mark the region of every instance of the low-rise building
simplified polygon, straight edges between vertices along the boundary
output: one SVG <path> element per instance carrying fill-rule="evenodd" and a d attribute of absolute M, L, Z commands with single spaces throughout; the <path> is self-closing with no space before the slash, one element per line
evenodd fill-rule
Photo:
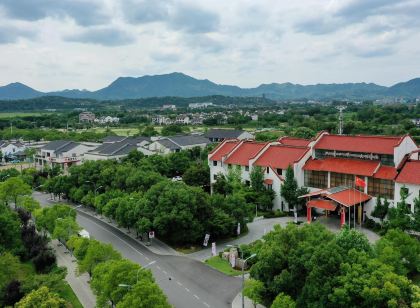
<path fill-rule="evenodd" d="M 26 147 L 24 144 L 19 141 L 4 141 L 0 140 L 0 151 L 2 154 L 3 158 L 7 158 L 9 157 L 11 158 L 18 155 L 19 153 L 23 153 L 25 151 Z"/>
<path fill-rule="evenodd" d="M 79 114 L 79 123 L 93 123 L 95 120 L 95 114 L 91 112 L 83 112 Z"/>
<path fill-rule="evenodd" d="M 67 171 L 68 168 L 73 165 L 78 165 L 82 163 L 84 155 L 89 151 L 97 146 L 93 145 L 90 146 L 72 141 L 66 140 L 58 140 L 56 141 L 52 141 L 48 143 L 39 149 L 35 157 L 35 162 L 36 166 L 40 168 L 51 167 L 59 166 L 62 170 Z"/>
<path fill-rule="evenodd" d="M 226 139 L 237 139 L 241 140 L 248 139 L 254 139 L 254 135 L 248 132 L 243 130 L 221 129 L 211 129 L 204 135 L 212 142 L 220 142 Z"/>
<path fill-rule="evenodd" d="M 242 180 L 246 183 L 250 182 L 249 174 L 256 165 L 264 168 L 264 176 L 265 184 L 275 192 L 274 208 L 288 210 L 288 206 L 279 193 L 284 180 L 285 170 L 290 165 L 293 169 L 295 178 L 299 186 L 308 187 L 312 193 L 325 196 L 332 193 L 356 189 L 355 181 L 357 177 L 365 184 L 361 189 L 363 194 L 361 204 L 364 215 L 369 215 L 374 207 L 377 197 L 387 198 L 393 205 L 400 200 L 400 190 L 403 186 L 408 190 L 410 195 L 407 201 L 410 205 L 410 209 L 414 211 L 414 198 L 419 197 L 420 181 L 420 164 L 417 145 L 410 136 L 355 136 L 333 135 L 322 132 L 312 140 L 284 137 L 275 142 L 267 143 L 239 140 L 226 140 L 217 146 L 209 155 L 209 162 L 212 185 L 219 174 L 227 175 L 229 168 L 236 166 L 241 169 Z M 348 211 L 356 203 L 343 200 L 339 207 L 333 207 L 339 211 Z M 333 190 L 337 187 L 344 187 L 343 189 Z M 344 196 L 342 192 L 340 198 Z"/>
<path fill-rule="evenodd" d="M 150 143 L 150 138 L 146 137 L 133 137 L 111 136 L 106 136 L 102 141 L 104 142 L 99 146 L 84 154 L 84 160 L 119 160 L 127 156 L 131 152 L 147 145 Z"/>
<path fill-rule="evenodd" d="M 163 137 L 158 139 L 154 141 L 148 146 L 148 150 L 149 150 L 157 154 L 166 154 L 176 152 L 183 150 L 190 149 L 197 147 L 204 148 L 210 143 L 208 139 L 198 135 L 178 135 L 180 136 Z"/>
<path fill-rule="evenodd" d="M 188 107 L 191 109 L 197 109 L 206 108 L 212 106 L 213 106 L 215 105 L 211 102 L 205 102 L 201 103 L 190 103 Z"/>

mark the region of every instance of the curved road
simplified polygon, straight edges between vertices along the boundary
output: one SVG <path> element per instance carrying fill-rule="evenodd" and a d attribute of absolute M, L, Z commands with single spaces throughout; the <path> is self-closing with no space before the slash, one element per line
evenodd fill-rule
<path fill-rule="evenodd" d="M 153 261 L 157 261 L 150 268 L 157 282 L 167 296 L 169 301 L 173 306 L 181 308 L 212 307 L 216 308 L 223 307 L 231 307 L 231 303 L 241 288 L 241 280 L 237 278 L 227 276 L 211 268 L 200 262 L 187 257 L 155 254 L 115 227 L 111 226 L 97 218 L 83 212 L 78 209 L 77 221 L 79 225 L 88 231 L 93 238 L 103 242 L 112 244 L 114 248 L 120 252 L 124 257 L 144 266 Z M 55 203 L 47 199 L 48 195 L 37 193 L 33 196 L 44 205 Z"/>

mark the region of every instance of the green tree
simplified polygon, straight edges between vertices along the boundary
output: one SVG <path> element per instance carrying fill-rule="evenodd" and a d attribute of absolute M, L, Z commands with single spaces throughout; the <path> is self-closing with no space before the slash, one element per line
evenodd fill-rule
<path fill-rule="evenodd" d="M 0 300 L 2 297 L 2 292 L 8 283 L 17 277 L 20 269 L 20 263 L 19 258 L 13 255 L 9 252 L 5 252 L 5 253 L 0 254 Z"/>
<path fill-rule="evenodd" d="M 144 270 L 139 272 L 140 266 L 128 260 L 108 260 L 110 261 L 103 262 L 97 265 L 93 271 L 91 286 L 97 296 L 97 307 L 106 307 L 109 300 L 113 306 L 120 302 L 124 296 L 128 293 L 129 289 L 127 288 L 119 287 L 120 284 L 124 284 L 130 286 L 135 284 L 137 279 L 137 271 L 141 279 L 147 279 L 152 282 L 152 277 L 150 271 Z"/>
<path fill-rule="evenodd" d="M 13 202 L 15 205 L 15 209 L 17 206 L 17 202 L 19 197 L 26 195 L 30 195 L 32 191 L 31 190 L 30 186 L 25 183 L 24 182 L 20 177 L 11 177 L 13 178 L 8 178 L 7 180 L 0 184 L 0 195 L 6 196 L 6 202 Z"/>
<path fill-rule="evenodd" d="M 414 212 L 413 216 L 414 220 L 412 222 L 412 226 L 413 230 L 418 231 L 420 231 L 420 197 L 416 197 L 414 200 Z"/>
<path fill-rule="evenodd" d="M 216 193 L 223 195 L 225 195 L 225 196 L 232 193 L 233 192 L 233 188 L 231 184 L 229 183 L 224 175 L 220 173 L 216 175 L 216 181 L 213 185 L 213 192 Z"/>
<path fill-rule="evenodd" d="M 52 235 L 53 238 L 58 239 L 65 243 L 72 235 L 77 234 L 77 232 L 81 229 L 72 217 L 67 217 L 65 218 L 59 218 L 56 220 L 54 229 Z"/>
<path fill-rule="evenodd" d="M 401 200 L 397 203 L 396 207 L 391 207 L 388 212 L 389 228 L 399 228 L 403 230 L 409 229 L 411 225 L 411 220 L 409 215 L 410 213 L 406 200 L 408 196 L 408 190 L 403 186 L 400 191 L 400 196 Z"/>
<path fill-rule="evenodd" d="M 143 136 L 148 137 L 157 136 L 158 134 L 158 133 L 154 128 L 153 126 L 148 126 L 144 127 L 140 132 L 140 135 Z"/>
<path fill-rule="evenodd" d="M 76 236 L 72 236 L 67 242 L 67 244 L 68 248 L 72 250 L 74 255 L 77 259 L 78 260 L 83 260 L 85 256 L 90 243 L 90 239 L 82 237 Z"/>
<path fill-rule="evenodd" d="M 258 303 L 262 303 L 264 289 L 264 285 L 261 281 L 253 279 L 250 279 L 245 282 L 245 287 L 243 291 L 244 296 L 245 296 L 252 300 L 254 307 L 256 308 L 256 307 Z"/>
<path fill-rule="evenodd" d="M 167 308 L 171 307 L 167 301 L 166 297 L 156 283 L 149 281 L 150 280 L 140 279 L 130 290 L 124 297 L 122 301 L 117 304 L 117 308 L 130 308 L 134 307 L 141 308 Z"/>
<path fill-rule="evenodd" d="M 39 202 L 30 196 L 23 196 L 19 198 L 18 201 L 19 206 L 32 213 L 36 210 L 40 209 L 41 207 Z"/>
<path fill-rule="evenodd" d="M 16 308 L 62 308 L 66 307 L 66 301 L 58 296 L 58 294 L 50 292 L 50 290 L 46 287 L 42 287 L 37 290 L 32 291 L 23 298 L 16 304 Z"/>
<path fill-rule="evenodd" d="M 290 296 L 283 293 L 281 293 L 277 295 L 271 306 L 271 308 L 294 308 L 296 307 L 296 303 L 295 302 Z"/>
<path fill-rule="evenodd" d="M 22 252 L 23 248 L 22 240 L 20 236 L 21 232 L 21 223 L 19 219 L 17 214 L 8 208 L 0 205 L 0 254 L 7 250 L 15 254 Z"/>
<path fill-rule="evenodd" d="M 97 265 L 103 262 L 110 260 L 120 260 L 121 256 L 119 252 L 115 251 L 112 246 L 113 245 L 100 243 L 99 241 L 94 240 L 90 240 L 88 248 L 87 247 L 86 253 L 83 259 L 79 261 L 79 272 L 83 273 L 84 272 L 88 272 L 89 276 L 92 276 L 92 272 Z"/>
<path fill-rule="evenodd" d="M 390 205 L 387 199 L 388 198 L 385 198 L 383 203 L 382 203 L 380 195 L 377 199 L 376 205 L 374 209 L 371 214 L 372 214 L 372 216 L 380 219 L 381 221 L 381 225 L 383 225 L 383 222 L 387 215 L 388 214 L 389 206 Z"/>
<path fill-rule="evenodd" d="M 210 183 L 210 170 L 208 166 L 201 163 L 195 163 L 197 164 L 192 164 L 185 172 L 182 177 L 183 177 L 183 181 L 188 185 L 193 186 L 205 187 L 209 187 Z"/>
<path fill-rule="evenodd" d="M 292 167 L 291 168 L 290 164 L 286 171 L 285 179 L 283 184 L 281 187 L 281 195 L 288 204 L 290 208 L 294 208 L 295 212 L 297 209 L 298 197 L 297 193 L 298 185 L 296 180 L 294 177 L 294 173 Z"/>
<path fill-rule="evenodd" d="M 264 170 L 259 166 L 254 166 L 250 174 L 250 180 L 252 189 L 257 192 L 260 192 L 265 190 L 264 183 Z"/>

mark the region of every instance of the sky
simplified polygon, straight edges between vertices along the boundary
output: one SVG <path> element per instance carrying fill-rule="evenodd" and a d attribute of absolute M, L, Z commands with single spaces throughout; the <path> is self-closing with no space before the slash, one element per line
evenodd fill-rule
<path fill-rule="evenodd" d="M 286 1 L 282 0 L 110 0 L 0 0 L 0 85 L 16 82 L 21 82 L 41 91 L 72 89 L 96 90 L 104 87 L 120 76 L 137 76 L 182 72 L 199 79 L 207 79 L 220 84 L 230 84 L 245 87 L 255 87 L 262 83 L 285 82 L 305 84 L 359 82 L 373 82 L 386 86 L 420 76 L 420 0 L 340 0 L 336 1 L 308 0 Z"/>

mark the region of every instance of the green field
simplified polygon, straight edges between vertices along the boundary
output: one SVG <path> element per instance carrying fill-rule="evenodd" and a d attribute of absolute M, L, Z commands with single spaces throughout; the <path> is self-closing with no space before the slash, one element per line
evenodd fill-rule
<path fill-rule="evenodd" d="M 17 117 L 34 116 L 39 116 L 47 114 L 50 114 L 47 112 L 8 112 L 4 113 L 0 112 L 0 118 L 13 118 Z"/>

